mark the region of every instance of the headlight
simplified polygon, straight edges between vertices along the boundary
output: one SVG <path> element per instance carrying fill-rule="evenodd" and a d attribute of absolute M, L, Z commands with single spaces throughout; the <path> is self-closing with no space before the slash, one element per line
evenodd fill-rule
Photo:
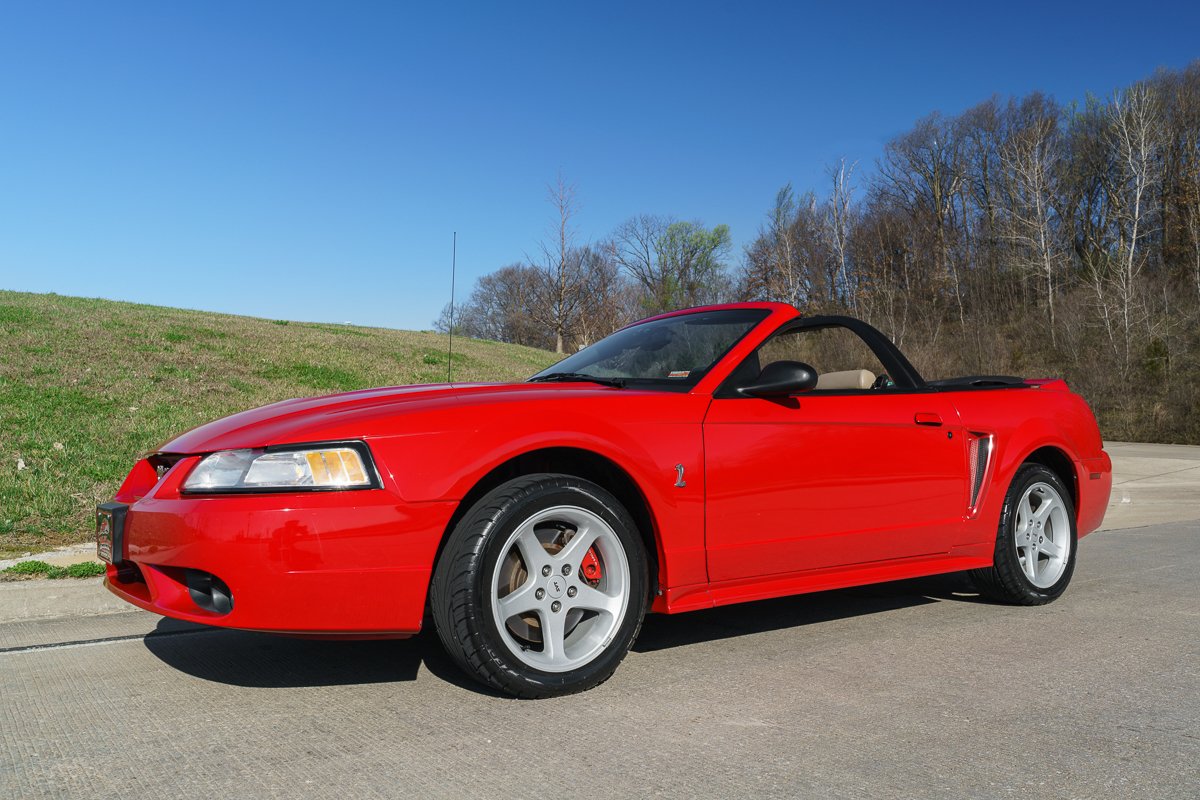
<path fill-rule="evenodd" d="M 183 491 L 197 493 L 359 489 L 378 488 L 379 484 L 366 445 L 360 442 L 302 445 L 258 449 L 245 449 L 222 451 L 208 455 L 194 468 L 183 484 Z"/>

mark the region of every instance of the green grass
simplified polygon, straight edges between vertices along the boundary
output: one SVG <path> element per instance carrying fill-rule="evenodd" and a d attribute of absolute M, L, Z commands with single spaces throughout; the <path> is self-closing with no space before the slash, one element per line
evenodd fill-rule
<path fill-rule="evenodd" d="M 119 302 L 0 290 L 0 553 L 45 549 L 88 539 L 94 504 L 110 499 L 138 456 L 189 428 L 238 411 L 284 399 L 370 387 L 445 381 L 446 336 L 433 333 L 260 319 Z M 499 381 L 522 379 L 557 360 L 554 354 L 530 348 L 468 339 L 455 339 L 454 380 Z"/>
<path fill-rule="evenodd" d="M 54 566 L 39 560 L 30 560 L 17 563 L 2 570 L 4 575 L 18 578 L 37 577 L 43 577 L 51 579 L 96 577 L 105 574 L 105 567 L 97 562 L 81 562 L 62 567 Z"/>

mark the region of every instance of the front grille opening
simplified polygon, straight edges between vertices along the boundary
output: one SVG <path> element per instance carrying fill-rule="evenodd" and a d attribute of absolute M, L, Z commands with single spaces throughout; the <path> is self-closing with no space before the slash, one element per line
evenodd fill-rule
<path fill-rule="evenodd" d="M 185 582 L 191 598 L 201 609 L 219 614 L 227 614 L 233 609 L 233 601 L 230 589 L 223 581 L 213 574 L 198 569 L 185 569 Z"/>

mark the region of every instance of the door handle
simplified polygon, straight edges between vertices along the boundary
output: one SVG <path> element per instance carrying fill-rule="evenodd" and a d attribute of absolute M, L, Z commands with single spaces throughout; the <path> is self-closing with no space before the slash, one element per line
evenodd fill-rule
<path fill-rule="evenodd" d="M 940 426 L 944 423 L 941 418 L 937 413 L 929 412 L 917 412 L 914 416 L 914 422 L 919 425 L 934 426 Z"/>

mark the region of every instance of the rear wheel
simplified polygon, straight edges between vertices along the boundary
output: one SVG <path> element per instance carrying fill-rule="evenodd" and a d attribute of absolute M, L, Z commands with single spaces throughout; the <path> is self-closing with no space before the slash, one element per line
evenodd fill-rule
<path fill-rule="evenodd" d="M 1044 604 L 1060 596 L 1070 582 L 1075 564 L 1077 533 L 1074 509 L 1070 493 L 1056 474 L 1044 465 L 1027 463 L 1019 468 L 1006 494 L 996 541 L 993 567 L 971 571 L 972 578 L 982 593 L 1002 602 L 1024 605 Z"/>
<path fill-rule="evenodd" d="M 438 634 L 451 657 L 474 678 L 514 696 L 533 698 L 578 692 L 600 684 L 613 673 L 636 637 L 648 601 L 646 557 L 633 519 L 613 496 L 595 484 L 569 476 L 542 474 L 518 478 L 495 489 L 472 507 L 451 534 L 432 580 L 431 605 Z"/>

